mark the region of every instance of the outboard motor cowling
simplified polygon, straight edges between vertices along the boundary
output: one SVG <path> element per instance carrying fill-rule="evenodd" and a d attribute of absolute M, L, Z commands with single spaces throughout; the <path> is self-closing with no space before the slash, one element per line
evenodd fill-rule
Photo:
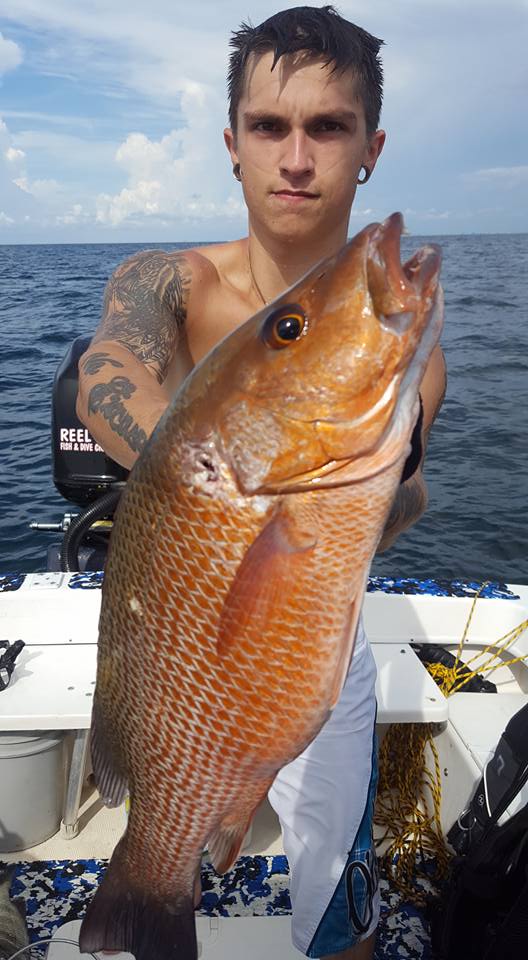
<path fill-rule="evenodd" d="M 61 496 L 83 508 L 104 495 L 115 483 L 124 481 L 128 476 L 128 471 L 105 454 L 76 414 L 76 403 L 78 388 L 78 363 L 80 357 L 90 344 L 92 338 L 84 336 L 75 339 L 57 370 L 54 380 L 52 398 L 52 456 L 54 484 Z"/>

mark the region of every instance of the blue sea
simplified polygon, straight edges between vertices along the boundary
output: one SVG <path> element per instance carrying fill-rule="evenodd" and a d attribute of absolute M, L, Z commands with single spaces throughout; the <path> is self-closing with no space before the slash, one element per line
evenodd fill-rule
<path fill-rule="evenodd" d="M 447 397 L 431 434 L 425 470 L 430 502 L 425 516 L 386 553 L 375 559 L 373 570 L 377 575 L 501 580 L 528 584 L 528 235 L 404 237 L 403 254 L 408 257 L 426 238 L 440 243 L 444 255 L 443 280 L 446 297 L 446 316 L 443 340 L 449 375 Z M 99 319 L 104 286 L 110 273 L 121 261 L 139 249 L 161 245 L 0 245 L 0 314 L 2 329 L 0 360 L 0 572 L 45 570 L 47 545 L 57 536 L 27 529 L 30 520 L 57 521 L 72 509 L 53 488 L 50 447 L 50 400 L 54 371 L 75 336 L 92 333 Z M 163 245 L 164 249 L 182 249 L 188 244 Z"/>

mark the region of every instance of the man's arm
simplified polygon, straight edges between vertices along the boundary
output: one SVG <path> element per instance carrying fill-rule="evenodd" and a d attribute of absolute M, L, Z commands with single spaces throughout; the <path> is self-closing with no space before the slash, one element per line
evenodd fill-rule
<path fill-rule="evenodd" d="M 414 524 L 424 512 L 428 501 L 427 490 L 422 469 L 430 430 L 444 400 L 447 382 L 445 359 L 441 347 L 437 345 L 432 354 L 420 385 L 420 393 L 423 405 L 422 446 L 422 458 L 419 466 L 413 475 L 399 487 L 376 553 L 381 553 L 393 545 L 399 534 Z"/>
<path fill-rule="evenodd" d="M 133 465 L 169 402 L 170 398 L 162 384 L 185 322 L 192 273 L 193 252 L 178 254 L 155 250 L 140 253 L 126 261 L 112 274 L 105 291 L 102 319 L 90 346 L 79 360 L 79 389 L 76 412 L 97 441 L 112 458 L 129 469 Z"/>

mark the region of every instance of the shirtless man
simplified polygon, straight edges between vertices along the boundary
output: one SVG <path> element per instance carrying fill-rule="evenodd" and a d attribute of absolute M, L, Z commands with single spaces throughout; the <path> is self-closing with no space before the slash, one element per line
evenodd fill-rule
<path fill-rule="evenodd" d="M 347 240 L 350 211 L 358 185 L 371 177 L 386 136 L 378 127 L 382 93 L 382 75 L 378 52 L 382 42 L 338 16 L 331 8 L 302 7 L 281 12 L 256 28 L 244 26 L 233 37 L 229 80 L 230 126 L 223 132 L 236 180 L 240 180 L 248 210 L 249 234 L 245 239 L 181 252 L 144 251 L 119 266 L 107 285 L 102 322 L 80 364 L 78 414 L 108 455 L 130 469 L 183 378 L 216 343 L 291 285 L 319 260 L 338 251 Z M 371 842 L 372 810 L 376 785 L 374 664 L 360 623 L 351 668 L 339 702 L 326 725 L 304 754 L 278 774 L 269 797 L 281 820 L 285 850 L 290 861 L 294 943 L 306 956 L 340 960 L 368 960 L 373 954 L 378 906 L 375 860 Z M 424 444 L 445 392 L 445 365 L 440 347 L 435 348 L 420 387 L 423 406 L 422 455 L 416 458 L 412 475 L 400 485 L 379 549 L 385 549 L 423 513 L 428 498 L 422 472 Z M 93 390 L 102 384 L 107 386 L 105 400 Z"/>

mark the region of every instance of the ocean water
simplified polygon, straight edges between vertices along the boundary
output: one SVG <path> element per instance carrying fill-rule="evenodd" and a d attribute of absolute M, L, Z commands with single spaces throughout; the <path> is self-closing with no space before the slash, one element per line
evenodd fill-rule
<path fill-rule="evenodd" d="M 442 341 L 448 365 L 448 394 L 431 434 L 425 469 L 430 504 L 424 517 L 387 552 L 374 560 L 373 572 L 380 575 L 501 580 L 514 583 L 528 583 L 528 235 L 471 235 L 430 238 L 442 246 L 444 260 L 442 276 L 446 297 L 446 318 Z M 91 245 L 0 246 L 0 315 L 3 335 L 0 356 L 0 572 L 44 570 L 47 545 L 58 537 L 28 529 L 29 520 L 56 521 L 73 508 L 58 495 L 52 484 L 50 444 L 50 399 L 55 369 L 75 336 L 92 333 L 99 319 L 105 281 L 119 262 L 143 246 L 137 245 Z M 409 256 L 426 238 L 405 237 L 402 252 Z M 162 245 L 166 249 L 184 248 L 187 244 Z"/>

